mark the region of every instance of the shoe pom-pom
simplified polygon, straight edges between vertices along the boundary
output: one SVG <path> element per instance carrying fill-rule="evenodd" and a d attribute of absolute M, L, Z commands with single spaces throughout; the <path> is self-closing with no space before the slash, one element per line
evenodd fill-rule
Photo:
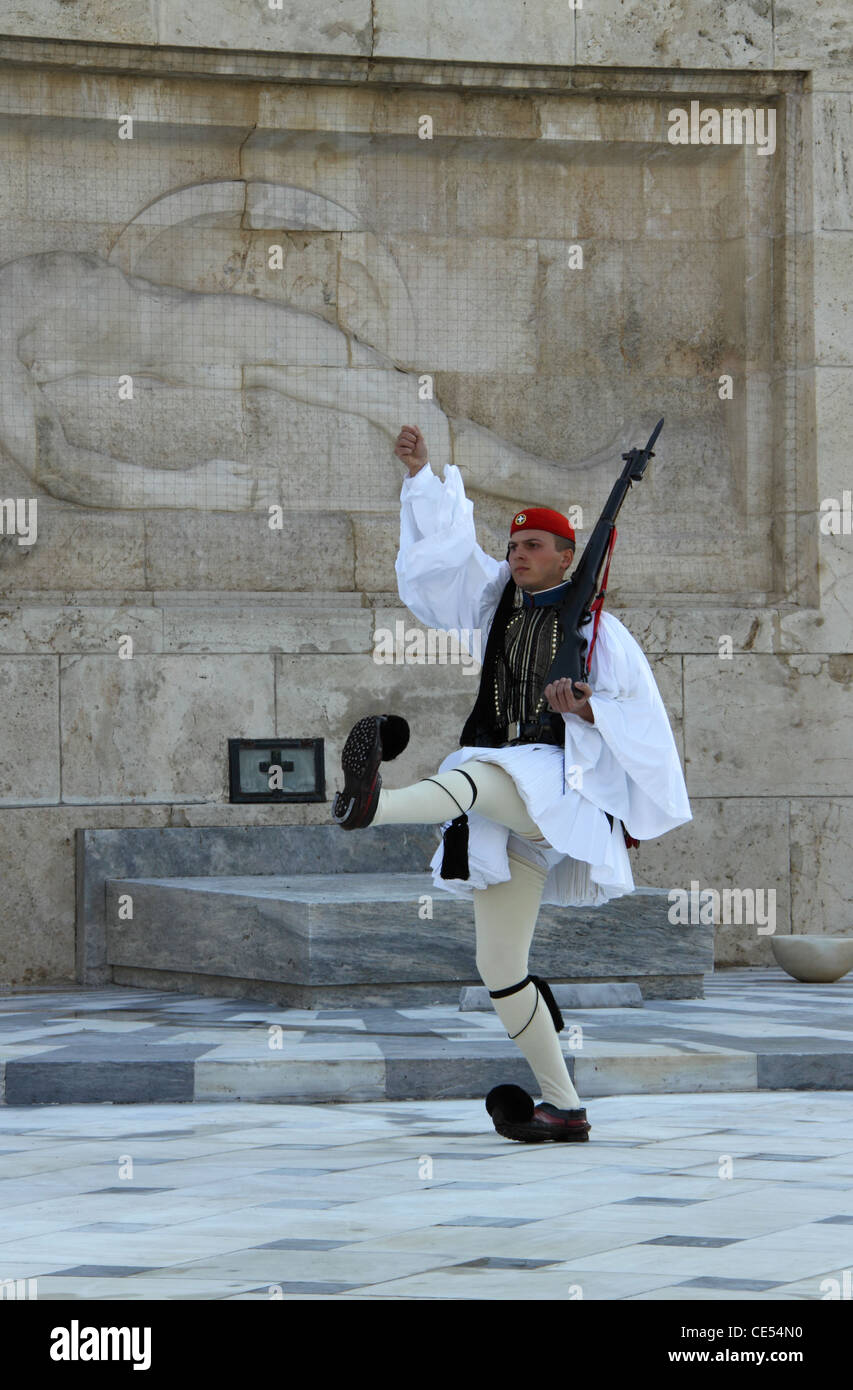
<path fill-rule="evenodd" d="M 529 1121 L 533 1117 L 534 1107 L 533 1098 L 519 1086 L 512 1084 L 503 1084 L 492 1088 L 485 1100 L 486 1108 L 490 1116 L 494 1117 L 496 1110 L 500 1110 L 502 1118 L 512 1123 Z"/>
<path fill-rule="evenodd" d="M 382 760 L 387 761 L 395 758 L 402 753 L 408 744 L 410 736 L 410 730 L 407 722 L 403 717 L 392 715 L 383 715 L 380 727 L 380 734 L 382 746 Z"/>

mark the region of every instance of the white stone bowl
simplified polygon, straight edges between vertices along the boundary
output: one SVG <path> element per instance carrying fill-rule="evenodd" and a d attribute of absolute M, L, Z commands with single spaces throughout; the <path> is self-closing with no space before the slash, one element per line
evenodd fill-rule
<path fill-rule="evenodd" d="M 835 937 L 801 934 L 790 934 L 770 937 L 771 946 L 776 962 L 792 977 L 803 982 L 834 982 L 846 975 L 853 967 L 853 936 Z"/>

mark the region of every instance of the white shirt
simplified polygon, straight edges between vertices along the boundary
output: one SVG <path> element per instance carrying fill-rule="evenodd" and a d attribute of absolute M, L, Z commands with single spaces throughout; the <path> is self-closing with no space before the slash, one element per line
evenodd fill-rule
<path fill-rule="evenodd" d="M 563 905 L 595 905 L 633 890 L 634 884 L 620 822 L 639 841 L 655 838 L 692 819 L 682 770 L 669 721 L 648 661 L 627 628 L 605 610 L 601 617 L 588 680 L 594 725 L 573 714 L 564 714 L 565 748 L 540 743 L 501 749 L 458 747 L 440 765 L 441 772 L 475 758 L 500 764 L 511 774 L 531 816 L 551 847 L 540 853 L 549 870 L 541 901 Z M 471 501 L 466 497 L 459 468 L 446 464 L 443 483 L 428 465 L 402 483 L 400 543 L 396 566 L 400 598 L 421 623 L 438 629 L 481 630 L 481 653 L 499 601 L 511 573 L 509 563 L 489 557 L 477 543 Z M 507 844 L 518 837 L 473 811 L 469 812 L 469 880 L 440 879 L 443 848 L 440 844 L 431 862 L 435 886 L 459 896 L 510 878 Z M 614 816 L 612 831 L 604 813 Z"/>

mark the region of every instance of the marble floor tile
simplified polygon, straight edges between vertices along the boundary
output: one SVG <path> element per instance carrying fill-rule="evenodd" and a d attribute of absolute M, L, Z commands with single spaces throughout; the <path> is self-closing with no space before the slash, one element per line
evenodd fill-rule
<path fill-rule="evenodd" d="M 357 1246 L 325 1251 L 287 1250 L 244 1250 L 198 1260 L 181 1266 L 171 1265 L 162 1272 L 171 1278 L 180 1273 L 195 1279 L 206 1278 L 212 1279 L 254 1277 L 258 1282 L 275 1283 L 284 1280 L 333 1280 L 355 1285 L 371 1284 L 454 1263 L 455 1257 L 432 1253 L 385 1251 L 360 1252 Z M 159 1278 L 159 1271 L 149 1277 Z"/>
<path fill-rule="evenodd" d="M 848 1303 L 853 1295 L 853 1259 L 849 1259 L 844 1264 L 816 1275 L 799 1278 L 783 1284 L 780 1288 L 793 1295 L 817 1301 L 837 1302 L 841 1301 Z"/>
<path fill-rule="evenodd" d="M 604 1252 L 632 1244 L 643 1237 L 637 1230 L 619 1236 L 615 1231 L 567 1231 L 559 1233 L 546 1229 L 534 1234 L 529 1227 L 506 1231 L 432 1227 L 417 1230 L 394 1236 L 385 1235 L 359 1242 L 358 1249 L 408 1250 L 423 1252 L 457 1253 L 462 1260 L 484 1256 L 500 1256 L 549 1259 L 562 1263 L 574 1260 L 584 1255 Z M 658 1228 L 650 1225 L 645 1228 L 649 1233 L 657 1233 Z"/>
<path fill-rule="evenodd" d="M 285 1299 L 526 1300 L 620 1299 L 794 1301 L 827 1297 L 820 1283 L 847 1268 L 853 1223 L 821 1222 L 821 1217 L 853 1215 L 853 1187 L 843 1183 L 850 1098 L 842 1093 L 740 1093 L 722 1098 L 700 1092 L 689 1096 L 612 1096 L 597 1101 L 604 1143 L 571 1148 L 512 1145 L 484 1126 L 480 1101 L 356 1103 L 319 1105 L 237 1102 L 183 1105 L 47 1107 L 37 1113 L 0 1109 L 0 1144 L 29 1145 L 51 1167 L 1 1181 L 0 1278 L 37 1278 L 44 1299 L 258 1299 L 281 1287 Z M 134 1181 L 117 1180 L 117 1162 L 122 1153 L 134 1159 Z M 733 1154 L 735 1178 L 717 1177 L 717 1155 Z M 423 1156 L 432 1156 L 433 1181 L 417 1176 Z M 791 1158 L 791 1126 L 795 1124 L 800 1163 Z M 727 1247 L 675 1242 L 734 1239 Z M 488 1224 L 496 1219 L 525 1222 L 509 1228 Z M 111 1279 L 106 1270 L 141 1270 Z M 60 1264 L 79 1273 L 63 1277 L 55 1273 Z M 745 1156 L 783 1154 L 782 1160 Z M 746 1286 L 732 1294 L 731 1279 Z"/>
<path fill-rule="evenodd" d="M 637 1294 L 625 1295 L 625 1301 L 720 1302 L 720 1289 L 691 1287 L 685 1283 L 656 1289 Z M 782 1288 L 772 1288 L 759 1291 L 747 1291 L 740 1289 L 731 1295 L 738 1302 L 796 1301 L 806 1295 L 787 1292 Z"/>
<path fill-rule="evenodd" d="M 707 1275 L 725 1278 L 768 1279 L 778 1283 L 786 1283 L 831 1269 L 836 1262 L 832 1257 L 811 1251 L 752 1249 L 748 1240 L 737 1245 L 716 1249 L 643 1245 L 623 1246 L 608 1252 L 587 1255 L 574 1262 L 575 1268 L 603 1271 L 659 1271 L 667 1276 L 666 1283 L 675 1282 L 674 1275 L 686 1279 Z"/>
<path fill-rule="evenodd" d="M 40 1276 L 38 1282 L 38 1301 L 52 1300 L 59 1301 L 75 1300 L 83 1302 L 91 1300 L 116 1301 L 172 1301 L 179 1299 L 217 1300 L 250 1287 L 256 1287 L 256 1281 L 234 1279 L 225 1281 L 221 1284 L 206 1281 L 160 1278 L 154 1280 L 144 1274 L 122 1278 L 71 1278 Z"/>
<path fill-rule="evenodd" d="M 454 1271 L 442 1270 L 436 1273 L 424 1273 L 375 1285 L 371 1290 L 374 1297 L 427 1297 L 443 1299 L 471 1299 L 539 1302 L 545 1300 L 572 1302 L 582 1296 L 583 1302 L 592 1299 L 615 1300 L 645 1289 L 652 1289 L 662 1282 L 659 1276 L 636 1273 L 610 1276 L 603 1274 L 581 1278 L 564 1270 L 529 1270 L 522 1273 L 487 1269 L 475 1270 L 458 1268 Z"/>

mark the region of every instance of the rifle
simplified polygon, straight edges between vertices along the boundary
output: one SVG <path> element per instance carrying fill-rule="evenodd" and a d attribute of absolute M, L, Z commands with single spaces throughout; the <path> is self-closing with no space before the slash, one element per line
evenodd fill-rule
<path fill-rule="evenodd" d="M 644 449 L 634 448 L 622 455 L 625 466 L 611 493 L 570 580 L 566 598 L 558 605 L 563 634 L 562 643 L 543 683 L 543 687 L 561 678 L 571 678 L 574 697 L 583 699 L 583 693 L 575 685 L 576 680 L 587 682 L 591 656 L 605 594 L 611 554 L 616 540 L 615 521 L 624 499 L 633 482 L 641 480 L 664 422 L 663 418 L 657 423 Z M 595 616 L 591 644 L 582 630 L 591 620 Z"/>

